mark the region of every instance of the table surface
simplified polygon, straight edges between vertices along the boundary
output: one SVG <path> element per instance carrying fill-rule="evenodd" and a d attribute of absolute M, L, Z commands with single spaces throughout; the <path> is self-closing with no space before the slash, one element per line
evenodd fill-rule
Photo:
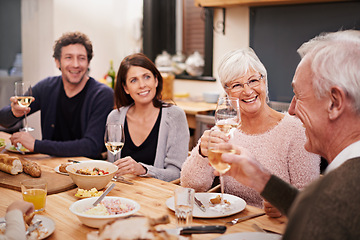
<path fill-rule="evenodd" d="M 170 219 L 170 224 L 159 226 L 161 228 L 172 228 L 176 226 L 174 212 L 167 208 L 165 201 L 173 195 L 173 190 L 179 186 L 171 183 L 162 181 L 154 178 L 147 178 L 130 175 L 124 177 L 135 184 L 132 185 L 116 182 L 116 187 L 107 195 L 112 196 L 117 196 L 132 199 L 139 203 L 141 207 L 138 214 L 148 216 L 153 218 L 165 215 L 169 215 Z M 54 220 L 56 227 L 55 232 L 47 239 L 86 239 L 87 233 L 97 230 L 81 224 L 77 217 L 70 212 L 69 207 L 73 202 L 79 200 L 75 195 L 77 188 L 63 192 L 47 196 L 46 209 L 42 214 Z M 239 232 L 252 232 L 256 231 L 250 226 L 254 223 L 266 229 L 283 234 L 287 220 L 285 217 L 277 218 L 270 218 L 265 215 L 242 222 L 228 228 L 225 234 L 229 234 Z M 227 222 L 235 218 L 245 216 L 256 213 L 263 212 L 263 210 L 258 208 L 247 205 L 245 209 L 239 213 L 231 216 L 220 218 L 194 218 L 193 225 L 223 225 Z M 27 154 L 24 157 L 38 163 L 41 167 L 45 166 L 54 168 L 60 164 L 67 162 L 67 158 L 53 157 L 41 154 Z M 21 193 L 17 191 L 0 187 L 0 193 L 1 197 L 0 206 L 0 217 L 5 215 L 7 206 L 14 201 L 22 198 Z M 200 235 L 193 235 L 190 239 L 212 239 L 221 236 L 218 234 L 204 234 Z M 0 132 L 0 138 L 4 138 L 8 141 L 9 134 Z M 10 153 L 3 149 L 3 153 L 23 157 L 16 153 Z M 88 160 L 84 157 L 71 158 L 71 159 L 82 160 Z"/>

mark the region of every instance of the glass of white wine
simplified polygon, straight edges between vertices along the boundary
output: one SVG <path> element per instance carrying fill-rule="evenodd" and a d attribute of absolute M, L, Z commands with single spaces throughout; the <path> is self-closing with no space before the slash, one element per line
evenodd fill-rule
<path fill-rule="evenodd" d="M 219 131 L 217 130 L 211 130 L 210 133 L 209 137 L 208 150 L 208 159 L 212 167 L 219 172 L 220 183 L 221 191 L 221 201 L 219 205 L 220 211 L 225 211 L 227 206 L 228 206 L 224 201 L 224 196 L 223 198 L 224 190 L 224 185 L 223 174 L 225 174 L 231 167 L 231 165 L 222 161 L 222 154 L 225 153 L 235 153 L 235 149 L 232 148 L 230 144 L 222 143 L 218 143 L 218 141 L 216 140 L 212 140 L 214 139 L 219 135 Z"/>
<path fill-rule="evenodd" d="M 239 100 L 238 98 L 228 97 L 222 97 L 218 99 L 217 106 L 215 112 L 215 123 L 218 128 L 227 135 L 229 135 L 232 129 L 233 129 L 237 128 L 240 122 L 240 117 Z"/>
<path fill-rule="evenodd" d="M 32 101 L 33 102 L 34 101 L 34 97 L 32 95 L 32 89 L 30 84 L 27 89 L 25 85 L 23 82 L 15 82 L 15 96 L 19 105 L 23 107 L 29 107 Z M 33 128 L 28 126 L 27 117 L 26 111 L 25 113 L 24 119 L 25 123 L 25 127 L 19 130 L 22 131 L 28 132 L 34 130 Z"/>
<path fill-rule="evenodd" d="M 116 156 L 121 150 L 124 144 L 124 139 L 125 141 L 123 126 L 120 124 L 114 123 L 110 123 L 106 125 L 105 134 L 104 140 L 106 148 L 114 155 L 114 161 L 117 161 Z"/>

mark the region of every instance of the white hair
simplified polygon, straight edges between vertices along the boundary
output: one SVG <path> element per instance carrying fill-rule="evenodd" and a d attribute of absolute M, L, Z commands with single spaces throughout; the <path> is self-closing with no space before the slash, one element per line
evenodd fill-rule
<path fill-rule="evenodd" d="M 266 69 L 254 51 L 254 50 L 249 47 L 243 48 L 231 51 L 225 54 L 221 60 L 218 69 L 218 75 L 221 83 L 225 90 L 225 85 L 230 82 L 243 76 L 251 70 L 251 69 L 260 73 L 265 81 L 266 85 L 266 94 L 268 99 L 268 86 L 267 73 Z"/>
<path fill-rule="evenodd" d="M 303 44 L 298 50 L 298 52 L 302 58 L 309 57 L 311 64 L 311 69 L 314 75 L 313 84 L 313 88 L 316 95 L 319 99 L 327 94 L 332 86 L 339 86 L 346 92 L 353 101 L 353 105 L 355 110 L 360 114 L 360 31 L 354 30 L 346 30 L 333 33 L 328 33 L 322 34 L 306 43 Z"/>

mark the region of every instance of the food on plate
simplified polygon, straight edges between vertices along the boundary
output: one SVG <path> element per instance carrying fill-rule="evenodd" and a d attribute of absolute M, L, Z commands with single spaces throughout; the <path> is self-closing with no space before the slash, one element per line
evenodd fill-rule
<path fill-rule="evenodd" d="M 107 215 L 113 215 L 122 214 L 133 210 L 136 208 L 132 205 L 122 203 L 120 199 L 105 199 L 100 202 L 97 206 L 86 209 L 83 213 L 83 214 L 94 215 L 106 216 Z"/>
<path fill-rule="evenodd" d="M 49 230 L 45 227 L 43 223 L 41 223 L 37 229 L 36 229 L 32 232 L 30 234 L 26 239 L 29 240 L 35 240 L 42 239 L 48 235 L 49 234 Z M 27 230 L 29 226 L 38 220 L 33 220 L 33 218 L 35 214 L 34 213 L 26 217 L 24 216 L 25 225 L 25 229 Z M 3 234 L 5 234 L 6 228 L 6 224 L 5 222 L 0 224 L 0 235 Z"/>
<path fill-rule="evenodd" d="M 19 149 L 23 152 L 30 152 L 28 149 L 23 146 L 22 145 Z M 18 151 L 14 145 L 11 145 L 9 148 L 9 150 L 18 152 Z"/>
<path fill-rule="evenodd" d="M 104 175 L 109 174 L 109 172 L 95 167 L 91 170 L 87 169 L 82 169 L 76 170 L 76 173 L 84 175 Z"/>
<path fill-rule="evenodd" d="M 44 226 L 43 222 L 41 223 L 40 223 L 39 227 L 32 232 L 30 234 L 27 238 L 27 240 L 34 240 L 43 239 L 49 234 L 49 230 Z M 32 224 L 37 221 L 38 220 L 34 220 L 33 219 Z M 30 226 L 26 226 L 26 230 L 28 227 Z"/>
<path fill-rule="evenodd" d="M 221 195 L 218 195 L 214 198 L 210 199 L 210 202 L 215 205 L 218 204 L 222 203 L 221 202 Z M 224 201 L 225 204 L 230 204 L 230 202 L 228 202 L 225 198 Z"/>
<path fill-rule="evenodd" d="M 141 239 L 158 240 L 162 239 L 175 240 L 182 238 L 181 236 L 171 235 L 164 231 L 157 231 L 155 226 L 162 224 L 166 224 L 170 222 L 169 218 L 166 214 L 165 216 L 158 218 L 157 219 L 143 216 L 132 216 L 125 218 L 121 218 L 106 224 L 98 231 L 94 231 L 88 234 L 87 237 L 88 240 L 101 240 L 114 239 L 118 240 L 127 239 Z"/>
<path fill-rule="evenodd" d="M 41 175 L 41 169 L 39 165 L 35 162 L 28 160 L 23 160 L 22 163 L 23 167 L 23 171 L 33 177 L 40 177 Z"/>
<path fill-rule="evenodd" d="M 0 170 L 10 174 L 15 175 L 22 172 L 23 170 L 23 166 L 20 160 L 16 157 L 10 156 L 7 154 L 0 154 Z"/>
<path fill-rule="evenodd" d="M 59 171 L 63 173 L 67 173 L 66 167 L 72 164 L 73 163 L 64 163 L 59 166 Z"/>
<path fill-rule="evenodd" d="M 5 145 L 5 139 L 1 138 L 0 139 L 0 147 L 6 146 Z"/>
<path fill-rule="evenodd" d="M 27 215 L 25 213 L 23 216 L 25 224 L 29 226 L 31 223 L 35 215 L 35 212 L 33 212 Z"/>
<path fill-rule="evenodd" d="M 95 188 L 93 188 L 90 190 L 86 190 L 79 188 L 76 193 L 75 196 L 80 198 L 91 197 L 96 197 L 100 196 L 103 192 L 104 191 L 99 191 Z"/>

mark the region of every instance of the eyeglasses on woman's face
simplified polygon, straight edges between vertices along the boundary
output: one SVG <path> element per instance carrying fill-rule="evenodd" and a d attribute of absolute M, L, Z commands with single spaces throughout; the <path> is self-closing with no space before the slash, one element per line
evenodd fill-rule
<path fill-rule="evenodd" d="M 239 92 L 243 90 L 246 84 L 249 88 L 253 88 L 258 86 L 263 77 L 263 75 L 258 76 L 260 77 L 255 77 L 251 79 L 244 83 L 236 82 L 233 83 L 229 85 L 230 86 L 225 85 L 225 89 L 230 92 L 235 93 Z"/>

